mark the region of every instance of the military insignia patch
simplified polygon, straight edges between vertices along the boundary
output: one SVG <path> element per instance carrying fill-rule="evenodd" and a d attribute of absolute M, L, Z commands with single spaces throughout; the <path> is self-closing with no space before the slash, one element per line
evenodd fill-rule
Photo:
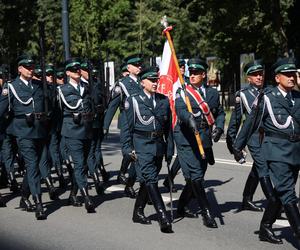
<path fill-rule="evenodd" d="M 114 90 L 114 91 L 116 94 L 120 94 L 121 92 L 121 87 L 120 86 L 116 86 Z"/>
<path fill-rule="evenodd" d="M 130 105 L 128 101 L 126 100 L 124 104 L 124 107 L 127 111 L 129 109 Z"/>
<path fill-rule="evenodd" d="M 4 96 L 8 95 L 8 90 L 9 89 L 5 88 L 3 89 L 1 94 Z"/>
<path fill-rule="evenodd" d="M 240 97 L 238 95 L 235 99 L 236 103 L 240 103 Z"/>

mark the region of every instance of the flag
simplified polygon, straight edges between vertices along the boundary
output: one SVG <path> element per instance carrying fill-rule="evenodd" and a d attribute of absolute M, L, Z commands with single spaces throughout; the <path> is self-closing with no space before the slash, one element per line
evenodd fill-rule
<path fill-rule="evenodd" d="M 178 74 L 176 68 L 174 58 L 173 60 L 171 49 L 168 41 L 166 40 L 163 51 L 161 64 L 160 65 L 160 76 L 159 80 L 158 89 L 157 91 L 162 94 L 163 94 L 169 98 L 170 106 L 172 114 L 172 128 L 174 128 L 177 120 L 175 109 L 175 98 L 176 91 L 178 87 L 180 84 Z"/>

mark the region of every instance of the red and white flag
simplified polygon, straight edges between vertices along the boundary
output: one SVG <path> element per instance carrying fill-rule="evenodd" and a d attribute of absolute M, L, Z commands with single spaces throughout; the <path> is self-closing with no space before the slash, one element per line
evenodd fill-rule
<path fill-rule="evenodd" d="M 160 75 L 158 87 L 158 92 L 167 96 L 168 96 L 172 113 L 172 127 L 174 128 L 177 119 L 175 109 L 175 96 L 177 89 L 180 85 L 178 74 L 176 69 L 175 62 L 173 58 L 170 46 L 168 41 L 166 40 L 163 51 L 161 64 L 160 65 Z"/>

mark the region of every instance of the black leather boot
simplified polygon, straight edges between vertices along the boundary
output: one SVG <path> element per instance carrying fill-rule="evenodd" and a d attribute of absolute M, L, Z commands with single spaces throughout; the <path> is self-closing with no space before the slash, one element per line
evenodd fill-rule
<path fill-rule="evenodd" d="M 14 192 L 12 193 L 17 193 L 19 190 L 19 186 L 14 175 L 15 174 L 11 172 L 9 173 L 8 174 L 8 180 L 10 187 L 10 191 Z"/>
<path fill-rule="evenodd" d="M 7 187 L 9 183 L 7 175 L 7 172 L 4 165 L 0 165 L 0 188 L 7 188 Z"/>
<path fill-rule="evenodd" d="M 130 177 L 127 179 L 127 183 L 124 190 L 125 193 L 128 197 L 133 199 L 136 198 L 136 193 L 133 187 L 135 182 L 135 179 L 134 179 Z"/>
<path fill-rule="evenodd" d="M 193 192 L 190 180 L 187 180 L 183 190 L 179 198 L 178 204 L 177 207 L 177 217 L 197 218 L 198 218 L 198 215 L 194 213 L 187 208 L 187 206 L 193 195 Z"/>
<path fill-rule="evenodd" d="M 281 244 L 283 243 L 281 239 L 276 236 L 273 231 L 272 228 L 273 223 L 276 221 L 276 217 L 281 207 L 281 203 L 279 199 L 277 197 L 273 196 L 268 199 L 268 204 L 263 215 L 263 217 L 260 224 L 259 237 L 260 241 L 266 241 L 275 244 Z"/>
<path fill-rule="evenodd" d="M 34 195 L 33 198 L 34 201 L 36 206 L 35 215 L 37 220 L 45 220 L 47 217 L 44 211 L 42 202 L 41 195 Z"/>
<path fill-rule="evenodd" d="M 25 186 L 23 181 L 23 183 L 21 193 L 21 199 L 19 205 L 21 209 L 28 212 L 32 212 L 35 211 L 34 208 L 29 199 L 30 193 L 29 186 L 25 187 L 26 183 L 25 182 Z M 24 178 L 26 178 L 25 176 Z"/>
<path fill-rule="evenodd" d="M 212 228 L 216 228 L 218 227 L 216 222 L 212 216 L 211 215 L 209 209 L 209 205 L 206 194 L 204 188 L 202 184 L 202 179 L 192 180 L 192 186 L 193 192 L 199 203 L 199 205 L 201 209 L 201 213 L 203 221 L 203 224 L 207 227 Z"/>
<path fill-rule="evenodd" d="M 73 206 L 76 207 L 81 207 L 82 205 L 82 204 L 78 198 L 77 196 L 78 190 L 78 186 L 75 180 L 72 180 L 71 184 L 71 188 L 70 195 L 68 199 L 68 204 Z"/>
<path fill-rule="evenodd" d="M 140 187 L 136 200 L 134 207 L 133 215 L 132 219 L 134 223 L 147 224 L 151 224 L 151 220 L 145 216 L 144 211 L 145 206 L 148 199 L 148 195 L 145 183 L 141 183 Z"/>
<path fill-rule="evenodd" d="M 159 219 L 159 223 L 161 232 L 166 233 L 173 233 L 172 226 L 168 217 L 167 216 L 166 209 L 164 204 L 160 193 L 158 189 L 157 183 L 150 183 L 146 185 L 146 186 L 149 196 L 150 196 L 157 214 Z"/>
<path fill-rule="evenodd" d="M 126 185 L 127 183 L 127 179 L 125 175 L 126 174 L 131 161 L 126 157 L 123 157 L 119 173 L 117 179 L 120 184 Z"/>
<path fill-rule="evenodd" d="M 289 203 L 285 205 L 284 204 L 284 209 L 289 222 L 291 227 L 293 231 L 295 236 L 299 239 L 300 239 L 300 215 L 299 210 L 297 206 L 297 205 L 296 201 L 295 203 Z"/>
<path fill-rule="evenodd" d="M 253 196 L 258 185 L 259 180 L 258 177 L 254 176 L 253 175 L 251 171 L 247 179 L 243 193 L 243 198 L 241 210 L 247 210 L 261 212 L 264 210 L 260 207 L 256 206 L 253 202 Z"/>
<path fill-rule="evenodd" d="M 50 178 L 51 177 L 46 177 L 45 179 L 45 183 L 47 187 L 49 194 L 51 200 L 57 200 L 58 198 L 58 189 L 54 187 Z"/>
<path fill-rule="evenodd" d="M 104 194 L 104 187 L 99 178 L 99 176 L 97 172 L 95 171 L 93 175 L 92 176 L 92 177 L 94 181 L 96 191 L 98 195 Z"/>
<path fill-rule="evenodd" d="M 270 177 L 264 177 L 260 178 L 260 183 L 264 194 L 268 200 L 271 198 L 276 196 Z M 281 205 L 281 208 L 278 213 L 276 217 L 278 219 L 287 219 L 283 217 L 282 217 L 281 213 L 285 211 L 283 211 L 283 207 Z"/>
<path fill-rule="evenodd" d="M 81 193 L 84 198 L 85 203 L 85 207 L 88 213 L 95 213 L 95 208 L 94 204 L 91 199 L 88 193 L 88 188 L 86 187 L 80 189 Z"/>
<path fill-rule="evenodd" d="M 0 207 L 6 207 L 6 204 L 0 192 Z"/>

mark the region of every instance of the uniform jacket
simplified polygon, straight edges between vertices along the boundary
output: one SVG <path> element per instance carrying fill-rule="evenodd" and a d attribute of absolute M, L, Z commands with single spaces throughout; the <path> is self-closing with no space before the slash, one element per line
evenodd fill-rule
<path fill-rule="evenodd" d="M 175 127 L 174 132 L 174 137 L 180 138 L 176 141 L 183 145 L 193 145 L 195 141 L 195 137 L 193 132 L 188 126 L 188 120 L 191 114 L 187 109 L 187 107 L 183 98 L 183 91 L 180 87 L 176 94 L 175 105 L 176 113 L 178 117 L 178 121 Z M 206 91 L 205 97 L 205 101 L 207 102 L 215 120 L 215 126 L 224 130 L 225 117 L 225 113 L 220 103 L 218 90 L 210 87 L 205 87 Z M 195 120 L 197 124 L 205 122 L 205 118 L 203 115 L 198 103 L 187 93 L 189 97 L 191 103 L 192 111 L 194 115 Z M 208 128 L 199 128 L 199 130 L 203 145 L 204 148 L 208 148 L 212 147 L 211 128 L 207 127 Z"/>
<path fill-rule="evenodd" d="M 252 105 L 259 93 L 259 90 L 255 88 L 252 84 L 249 84 L 248 86 L 242 89 L 236 93 L 235 98 L 235 108 L 232 113 L 231 116 L 227 131 L 227 136 L 231 138 L 232 141 L 234 141 L 241 125 L 243 117 L 243 113 L 247 117 L 250 113 L 252 109 Z M 257 130 L 251 137 L 248 142 L 249 147 L 250 146 L 258 146 L 259 142 L 259 134 Z"/>
<path fill-rule="evenodd" d="M 2 91 L 0 102 L 0 117 L 3 117 L 9 109 L 13 112 L 13 117 L 10 126 L 12 134 L 20 138 L 29 138 L 33 139 L 38 138 L 43 138 L 47 136 L 46 124 L 48 122 L 43 119 L 39 120 L 34 118 L 34 124 L 28 124 L 25 118 L 25 114 L 36 113 L 44 113 L 44 102 L 43 87 L 40 81 L 33 80 L 27 87 L 18 76 L 9 86 L 12 86 L 8 90 L 8 94 L 4 95 Z"/>
<path fill-rule="evenodd" d="M 125 76 L 120 82 L 116 83 L 116 85 L 112 91 L 112 96 L 105 114 L 103 127 L 104 129 L 108 129 L 115 114 L 117 109 L 120 107 L 120 112 L 122 113 L 124 109 L 124 104 L 126 99 L 130 96 L 134 94 L 136 94 L 140 92 L 141 88 L 140 84 L 132 79 L 130 76 Z M 122 126 L 120 120 L 121 122 L 121 116 L 119 116 L 119 118 L 118 127 Z"/>
<path fill-rule="evenodd" d="M 63 115 L 63 120 L 61 134 L 66 137 L 78 139 L 91 139 L 92 135 L 92 129 L 93 115 L 92 110 L 91 99 L 87 88 L 82 85 L 84 91 L 80 94 L 71 84 L 68 83 L 59 87 L 59 94 L 60 104 L 62 109 Z M 74 122 L 74 115 L 80 115 L 80 120 L 78 124 Z M 88 116 L 89 119 L 85 119 L 84 116 Z M 63 97 L 65 100 L 64 102 Z"/>
<path fill-rule="evenodd" d="M 151 101 L 142 89 L 137 95 L 130 96 L 127 100 L 125 104 L 126 125 L 123 125 L 129 129 L 124 129 L 124 136 L 131 146 L 131 150 L 134 149 L 138 155 L 141 152 L 149 154 L 153 156 L 162 156 L 164 155 L 173 156 L 174 148 L 171 130 L 171 113 L 168 98 L 161 94 L 155 93 L 155 100 L 156 104 L 154 109 L 152 99 Z M 163 133 L 163 136 L 158 138 L 147 138 L 136 133 L 134 131 L 153 132 L 158 132 Z"/>
<path fill-rule="evenodd" d="M 284 162 L 295 165 L 299 165 L 300 161 L 300 141 L 291 141 L 287 139 L 277 138 L 273 136 L 268 136 L 268 133 L 277 134 L 288 136 L 296 135 L 300 136 L 300 93 L 293 90 L 292 94 L 294 101 L 293 107 L 290 107 L 287 100 L 281 93 L 277 87 L 273 87 L 266 90 L 260 101 L 258 101 L 258 108 L 252 111 L 245 121 L 243 126 L 237 138 L 234 147 L 241 150 L 245 145 L 250 134 L 257 129 L 258 126 L 263 126 L 265 132 L 265 136 L 262 145 L 265 159 L 268 161 L 277 161 Z"/>

